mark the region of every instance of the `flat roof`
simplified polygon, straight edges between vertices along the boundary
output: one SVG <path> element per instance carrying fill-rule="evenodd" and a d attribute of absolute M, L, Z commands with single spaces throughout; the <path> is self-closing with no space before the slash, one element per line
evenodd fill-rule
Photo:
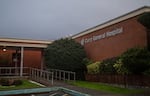
<path fill-rule="evenodd" d="M 45 48 L 54 41 L 39 40 L 35 40 L 25 39 L 9 38 L 0 38 L 0 46 L 7 46 L 5 47 L 9 46 L 24 47 L 28 47 L 41 48 Z"/>
<path fill-rule="evenodd" d="M 77 37 L 83 36 L 87 34 L 91 33 L 97 30 L 100 30 L 101 29 L 109 26 L 120 22 L 128 19 L 133 17 L 137 16 L 146 12 L 150 12 L 150 7 L 149 6 L 145 6 L 140 8 L 139 8 L 135 10 L 123 15 L 113 19 L 101 24 L 88 29 L 79 33 L 72 36 L 72 39 L 79 38 Z"/>

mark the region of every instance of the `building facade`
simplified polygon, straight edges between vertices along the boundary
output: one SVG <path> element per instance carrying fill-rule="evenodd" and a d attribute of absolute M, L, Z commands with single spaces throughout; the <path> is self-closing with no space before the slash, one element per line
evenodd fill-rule
<path fill-rule="evenodd" d="M 48 44 L 51 44 L 51 42 L 49 41 L 31 40 L 20 39 L 4 38 L 0 38 L 0 67 L 16 67 L 20 68 L 21 71 L 23 67 L 28 67 L 42 69 L 44 65 L 43 66 L 43 61 L 44 57 L 43 56 L 43 52 L 44 48 L 47 48 Z"/>
<path fill-rule="evenodd" d="M 145 27 L 138 22 L 137 20 L 140 15 L 146 12 L 150 12 L 150 7 L 143 7 L 129 13 L 114 19 L 107 22 L 99 25 L 95 27 L 89 29 L 73 36 L 71 37 L 74 39 L 78 42 L 82 44 L 84 47 L 88 57 L 89 58 L 94 61 L 100 61 L 102 60 L 111 58 L 116 57 L 120 55 L 128 49 L 130 48 L 137 47 L 147 47 L 148 43 L 147 44 L 148 38 L 148 34 Z"/>

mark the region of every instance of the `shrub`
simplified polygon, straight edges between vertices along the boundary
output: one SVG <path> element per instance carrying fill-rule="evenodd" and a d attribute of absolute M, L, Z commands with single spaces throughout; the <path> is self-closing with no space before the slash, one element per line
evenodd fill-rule
<path fill-rule="evenodd" d="M 115 74 L 116 72 L 115 68 L 113 66 L 118 58 L 111 58 L 109 59 L 103 60 L 100 65 L 99 68 L 100 73 L 103 74 Z"/>
<path fill-rule="evenodd" d="M 87 68 L 88 74 L 98 74 L 99 72 L 99 68 L 100 62 L 97 62 L 87 65 Z"/>
<path fill-rule="evenodd" d="M 87 66 L 95 62 L 93 62 L 93 61 L 87 58 L 84 58 L 83 60 L 83 64 L 85 64 Z"/>
<path fill-rule="evenodd" d="M 23 83 L 22 80 L 16 80 L 7 78 L 4 78 L 0 79 L 0 85 L 4 86 L 8 86 L 15 85 L 17 86 L 22 84 Z"/>
<path fill-rule="evenodd" d="M 15 86 L 22 85 L 23 84 L 22 80 L 15 80 L 13 83 L 13 85 L 17 85 Z"/>
<path fill-rule="evenodd" d="M 121 59 L 118 59 L 114 65 L 113 66 L 119 75 L 120 74 L 124 74 L 123 75 L 131 73 L 126 69 L 128 68 L 125 68 L 123 64 Z"/>
<path fill-rule="evenodd" d="M 9 80 L 7 79 L 2 78 L 1 80 L 0 78 L 0 85 L 5 86 L 10 86 Z"/>
<path fill-rule="evenodd" d="M 149 69 L 145 71 L 144 70 L 143 74 L 146 75 L 150 76 L 150 69 Z"/>
<path fill-rule="evenodd" d="M 128 50 L 121 55 L 120 58 L 124 67 L 130 72 L 133 74 L 141 74 L 145 71 L 149 69 L 150 69 L 150 52 L 145 48 L 132 48 Z"/>

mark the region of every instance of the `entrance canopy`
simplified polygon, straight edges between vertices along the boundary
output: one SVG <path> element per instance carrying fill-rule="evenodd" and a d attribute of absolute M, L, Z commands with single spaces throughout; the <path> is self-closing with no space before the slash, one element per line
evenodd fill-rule
<path fill-rule="evenodd" d="M 0 65 L 7 67 L 19 67 L 20 69 L 20 76 L 22 76 L 23 67 L 30 67 L 41 68 L 43 65 L 43 50 L 45 47 L 46 49 L 48 45 L 52 43 L 51 41 L 34 40 L 21 39 L 5 38 L 0 38 Z"/>
<path fill-rule="evenodd" d="M 0 38 L 0 46 L 7 47 L 8 46 L 21 47 L 27 47 L 40 48 L 46 48 L 48 45 L 49 44 L 53 43 L 50 41 L 34 40 L 23 39 L 19 39 L 5 38 Z"/>

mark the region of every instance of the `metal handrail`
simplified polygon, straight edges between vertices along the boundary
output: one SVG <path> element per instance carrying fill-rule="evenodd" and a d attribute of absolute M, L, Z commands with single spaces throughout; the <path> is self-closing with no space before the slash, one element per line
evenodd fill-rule
<path fill-rule="evenodd" d="M 54 76 L 53 74 L 55 80 L 74 80 L 75 82 L 76 78 L 76 73 L 75 72 L 62 70 L 56 69 L 45 69 L 51 72 L 53 72 Z"/>
<path fill-rule="evenodd" d="M 42 70 L 34 68 L 30 68 L 30 78 L 36 80 L 34 81 L 40 82 L 44 80 L 50 82 L 51 81 L 52 86 L 53 84 L 53 72 L 45 71 L 47 70 Z"/>
<path fill-rule="evenodd" d="M 76 73 L 74 72 L 62 70 L 55 69 L 51 69 L 43 70 L 35 68 L 24 67 L 22 68 L 23 70 L 22 72 L 24 73 L 21 73 L 20 67 L 0 67 L 0 76 L 28 76 L 32 79 L 36 80 L 34 81 L 40 81 L 38 82 L 43 81 L 44 81 L 44 80 L 52 83 L 50 84 L 53 84 L 54 80 L 65 80 L 63 81 L 68 80 L 76 80 Z M 23 75 L 20 75 L 21 74 Z"/>
<path fill-rule="evenodd" d="M 19 76 L 20 74 L 20 67 L 0 67 L 0 76 Z M 28 73 L 28 72 L 25 71 L 28 70 L 28 67 L 24 67 L 23 70 L 23 74 L 24 76 L 29 74 Z"/>

